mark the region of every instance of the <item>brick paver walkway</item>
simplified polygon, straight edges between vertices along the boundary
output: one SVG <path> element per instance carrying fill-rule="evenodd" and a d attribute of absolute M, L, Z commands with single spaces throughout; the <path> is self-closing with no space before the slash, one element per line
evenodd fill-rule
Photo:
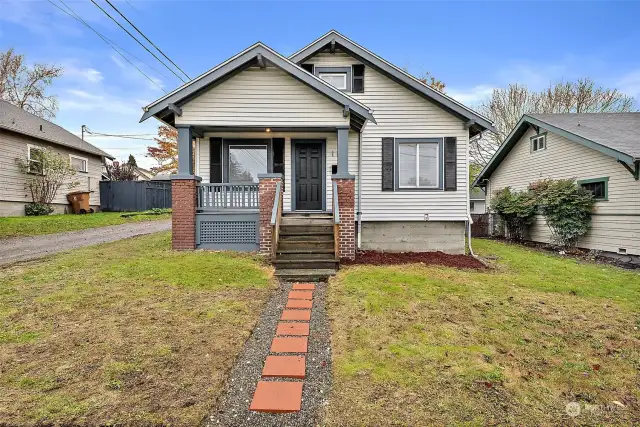
<path fill-rule="evenodd" d="M 278 413 L 300 411 L 303 391 L 303 381 L 288 381 L 287 378 L 304 379 L 306 374 L 306 357 L 313 293 L 316 284 L 306 283 L 296 283 L 289 293 L 286 308 L 283 312 L 270 348 L 271 354 L 267 356 L 262 373 L 262 377 L 276 379 L 271 381 L 259 380 L 249 408 L 252 411 Z"/>

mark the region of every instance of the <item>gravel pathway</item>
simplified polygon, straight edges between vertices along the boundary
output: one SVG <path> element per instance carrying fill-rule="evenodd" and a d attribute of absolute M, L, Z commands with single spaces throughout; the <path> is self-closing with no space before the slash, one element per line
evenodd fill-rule
<path fill-rule="evenodd" d="M 26 261 L 77 248 L 125 239 L 130 237 L 164 231 L 171 229 L 171 220 L 154 220 L 82 230 L 37 236 L 13 238 L 0 240 L 0 266 L 22 261 Z"/>
<path fill-rule="evenodd" d="M 283 282 L 265 307 L 260 319 L 231 372 L 222 396 L 217 403 L 216 410 L 206 421 L 206 427 L 229 426 L 249 426 L 270 427 L 309 426 L 318 425 L 322 407 L 327 404 L 331 382 L 331 366 L 330 327 L 326 311 L 325 301 L 327 283 L 318 283 L 314 292 L 306 361 L 306 377 L 304 381 L 301 410 L 297 412 L 278 414 L 248 411 L 257 383 L 260 379 L 264 361 L 269 352 L 271 343 L 275 335 L 276 327 L 287 301 L 292 284 Z M 297 381 L 288 377 L 285 381 Z"/>

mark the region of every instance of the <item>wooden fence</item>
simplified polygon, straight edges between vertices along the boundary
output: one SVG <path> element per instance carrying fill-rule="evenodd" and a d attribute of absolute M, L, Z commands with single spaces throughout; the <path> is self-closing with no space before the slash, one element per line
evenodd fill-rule
<path fill-rule="evenodd" d="M 100 181 L 100 206 L 102 211 L 132 211 L 143 211 L 155 208 L 171 208 L 171 181 Z"/>

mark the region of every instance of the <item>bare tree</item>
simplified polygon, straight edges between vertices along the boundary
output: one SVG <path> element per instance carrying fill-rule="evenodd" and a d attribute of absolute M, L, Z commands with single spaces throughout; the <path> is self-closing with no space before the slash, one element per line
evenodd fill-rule
<path fill-rule="evenodd" d="M 47 89 L 51 86 L 53 79 L 62 75 L 62 68 L 52 65 L 42 64 L 26 65 L 24 55 L 17 55 L 12 48 L 5 52 L 0 52 L 0 98 L 42 118 L 51 119 L 55 117 L 58 108 L 56 95 L 47 94 Z"/>
<path fill-rule="evenodd" d="M 425 84 L 438 91 L 444 93 L 445 91 L 446 84 L 442 81 L 436 78 L 429 72 L 425 72 L 422 76 L 417 79 Z"/>
<path fill-rule="evenodd" d="M 480 104 L 479 111 L 494 123 L 497 133 L 486 132 L 470 142 L 470 155 L 473 162 L 482 166 L 486 165 L 493 154 L 515 126 L 524 114 L 549 113 L 589 113 L 612 112 L 630 112 L 633 107 L 634 99 L 625 95 L 617 89 L 610 89 L 597 86 L 593 80 L 587 78 L 572 82 L 561 82 L 539 92 L 529 90 L 525 85 L 511 84 L 508 88 L 494 89 L 491 99 Z"/>

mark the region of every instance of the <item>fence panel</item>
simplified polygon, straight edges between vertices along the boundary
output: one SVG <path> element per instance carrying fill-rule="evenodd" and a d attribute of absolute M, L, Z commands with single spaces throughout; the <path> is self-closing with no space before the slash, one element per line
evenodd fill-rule
<path fill-rule="evenodd" d="M 155 208 L 171 208 L 171 181 L 100 181 L 100 200 L 101 210 L 106 211 L 118 211 L 122 212 L 131 211 L 140 211 L 149 210 Z"/>

